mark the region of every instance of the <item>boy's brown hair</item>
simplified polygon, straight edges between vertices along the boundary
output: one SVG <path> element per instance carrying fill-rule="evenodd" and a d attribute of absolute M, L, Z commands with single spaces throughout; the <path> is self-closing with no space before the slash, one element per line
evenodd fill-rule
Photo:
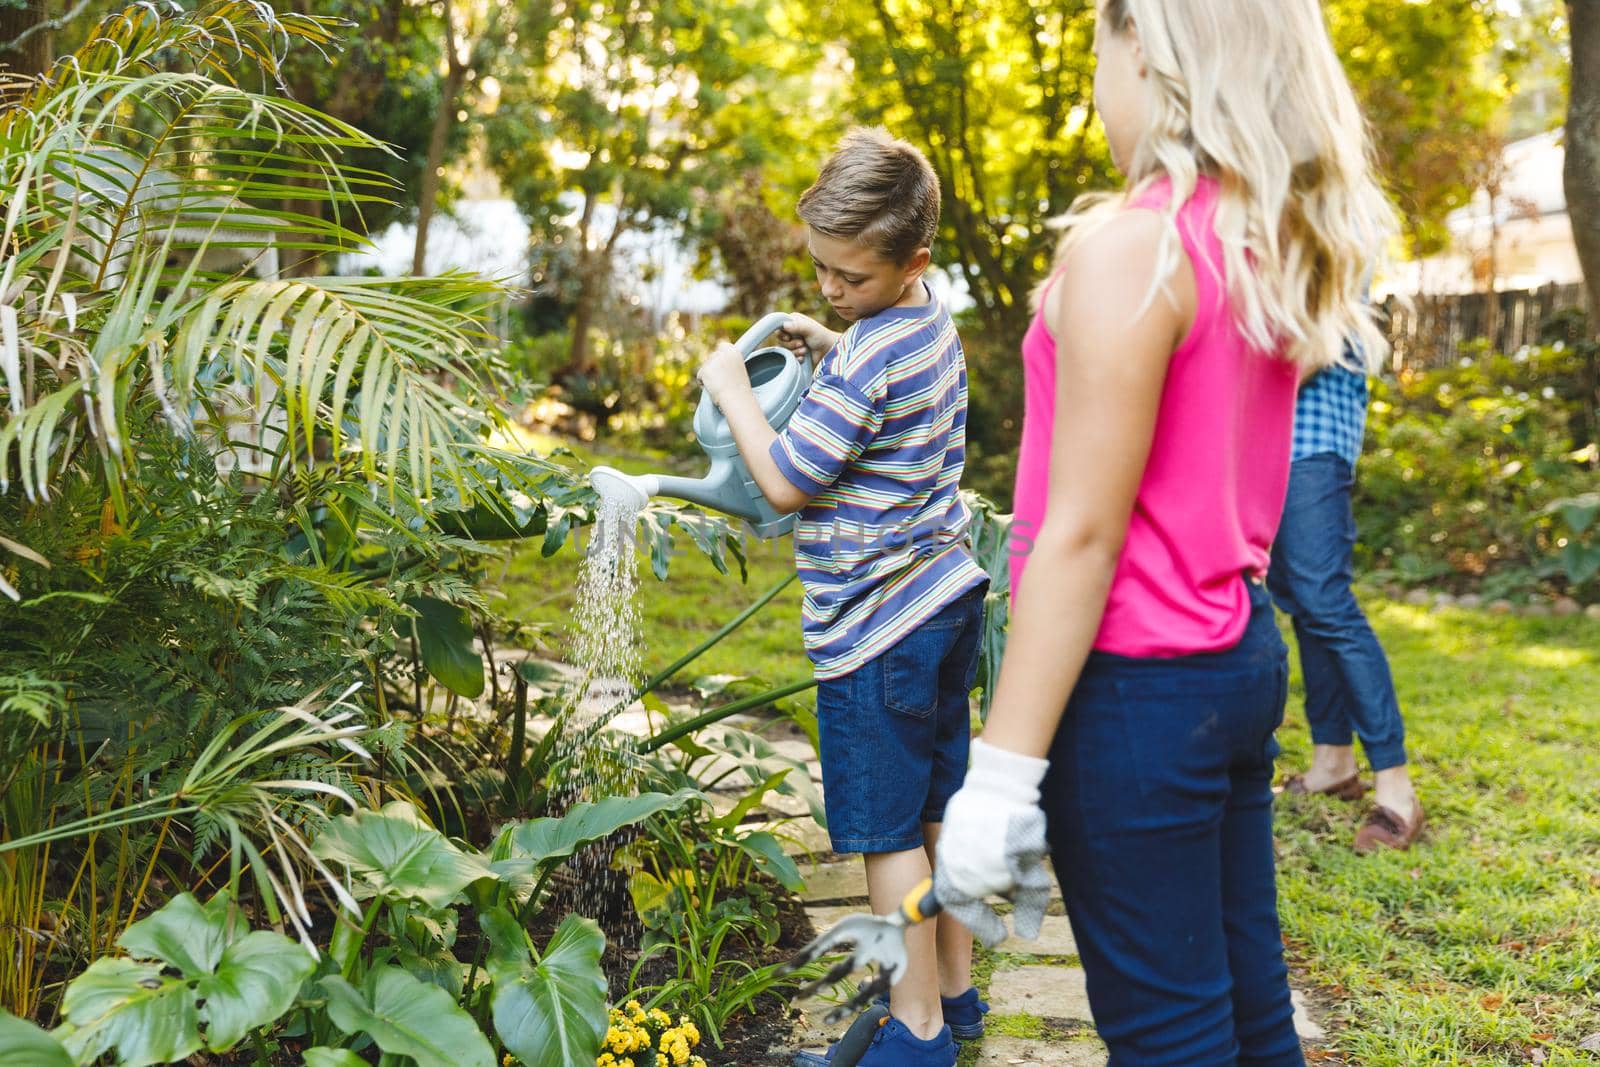
<path fill-rule="evenodd" d="M 831 238 L 856 241 L 896 264 L 905 263 L 919 248 L 932 246 L 940 215 L 940 185 L 936 173 L 921 152 L 908 142 L 893 138 L 882 128 L 855 128 L 846 133 L 835 152 L 826 160 L 814 184 L 798 199 L 797 214 L 808 226 Z"/>

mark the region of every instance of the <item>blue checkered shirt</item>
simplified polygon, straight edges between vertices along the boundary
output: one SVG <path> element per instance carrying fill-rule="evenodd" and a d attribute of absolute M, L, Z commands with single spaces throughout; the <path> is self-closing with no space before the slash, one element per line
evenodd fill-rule
<path fill-rule="evenodd" d="M 1315 375 L 1299 389 L 1294 420 L 1291 460 L 1297 460 L 1321 453 L 1335 453 L 1355 467 L 1362 449 L 1368 397 L 1368 386 L 1366 376 L 1335 364 Z"/>

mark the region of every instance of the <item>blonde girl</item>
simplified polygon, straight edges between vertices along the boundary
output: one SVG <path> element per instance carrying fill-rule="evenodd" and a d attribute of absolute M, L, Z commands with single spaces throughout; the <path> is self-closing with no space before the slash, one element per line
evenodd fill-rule
<path fill-rule="evenodd" d="M 1364 275 L 1394 229 L 1393 214 L 1374 177 L 1367 133 L 1315 0 L 1100 0 L 1096 36 L 1095 104 L 1126 187 L 1071 214 L 1056 268 L 1039 288 L 1037 314 L 1023 345 L 1027 399 L 1017 485 L 1012 628 L 991 714 L 964 784 L 946 809 L 937 880 L 942 900 L 982 931 L 974 902 L 1028 883 L 1029 834 L 1043 823 L 1088 980 L 1090 1003 L 1113 1065 L 1300 1065 L 1276 910 L 1271 819 L 1274 730 L 1283 717 L 1288 663 L 1263 584 L 1288 478 L 1296 383 L 1350 348 L 1378 363 L 1386 347 L 1364 304 Z"/>

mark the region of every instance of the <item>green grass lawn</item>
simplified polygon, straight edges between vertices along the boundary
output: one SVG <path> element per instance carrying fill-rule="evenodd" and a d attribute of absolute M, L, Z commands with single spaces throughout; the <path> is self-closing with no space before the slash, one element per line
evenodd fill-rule
<path fill-rule="evenodd" d="M 1331 1009 L 1332 1048 L 1361 1067 L 1528 1063 L 1539 1048 L 1547 1064 L 1594 1064 L 1600 1059 L 1575 1047 L 1600 1029 L 1600 624 L 1580 619 L 1517 619 L 1459 610 L 1437 612 L 1386 602 L 1368 602 L 1372 619 L 1390 655 L 1407 724 L 1410 756 L 1431 827 L 1412 852 L 1359 856 L 1348 848 L 1362 808 L 1326 798 L 1285 798 L 1279 803 L 1280 897 L 1286 937 L 1308 985 Z M 1304 767 L 1311 751 L 1297 678 L 1282 738 L 1284 772 Z"/>

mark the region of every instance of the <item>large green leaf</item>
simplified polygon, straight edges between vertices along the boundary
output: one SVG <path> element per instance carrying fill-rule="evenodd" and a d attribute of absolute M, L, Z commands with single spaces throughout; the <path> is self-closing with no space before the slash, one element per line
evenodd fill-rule
<path fill-rule="evenodd" d="M 30 1022 L 0 1011 L 0 1063 L 10 1067 L 75 1067 L 75 1061 L 58 1039 Z"/>
<path fill-rule="evenodd" d="M 575 804 L 562 816 L 533 819 L 515 826 L 511 836 L 513 852 L 510 858 L 492 863 L 493 871 L 503 878 L 531 877 L 548 862 L 569 857 L 580 848 L 665 810 L 677 810 L 704 797 L 698 790 L 685 788 L 671 794 L 655 793 L 608 797 L 594 803 L 582 802 Z"/>
<path fill-rule="evenodd" d="M 1560 512 L 1565 523 L 1574 534 L 1581 535 L 1600 517 L 1600 496 L 1590 495 L 1560 502 Z"/>
<path fill-rule="evenodd" d="M 247 931 L 241 918 L 230 917 L 231 900 L 224 892 L 202 907 L 191 893 L 182 893 L 153 914 L 129 927 L 118 943 L 134 957 L 157 959 L 176 969 L 193 985 L 190 997 L 204 1002 L 198 1013 L 206 1023 L 206 1045 L 214 1051 L 227 1051 L 250 1030 L 271 1023 L 290 1009 L 301 983 L 316 967 L 311 953 L 285 936 L 271 931 Z"/>
<path fill-rule="evenodd" d="M 752 858 L 758 868 L 775 879 L 789 891 L 797 893 L 805 890 L 804 881 L 794 860 L 784 852 L 781 844 L 773 834 L 765 831 L 759 831 L 737 838 L 738 847 Z"/>
<path fill-rule="evenodd" d="M 71 1027 L 63 1041 L 80 1063 L 94 1063 L 108 1050 L 114 1049 L 120 1067 L 141 1067 L 184 1060 L 202 1047 L 198 1015 L 191 989 L 180 979 L 162 977 L 162 965 L 119 958 L 102 958 L 67 986 L 63 999 L 63 1013 Z"/>
<path fill-rule="evenodd" d="M 1576 585 L 1581 585 L 1600 571 L 1600 545 L 1587 547 L 1573 540 L 1564 548 L 1561 558 L 1563 567 L 1569 579 Z"/>
<path fill-rule="evenodd" d="M 341 864 L 359 879 L 357 896 L 412 900 L 437 910 L 448 905 L 467 884 L 492 873 L 480 856 L 461 850 L 438 831 L 424 824 L 412 804 L 395 800 L 378 812 L 362 812 L 333 819 L 314 841 L 313 852 L 321 858 Z"/>
<path fill-rule="evenodd" d="M 214 1051 L 227 1051 L 250 1030 L 278 1019 L 292 1008 L 302 982 L 317 966 L 310 953 L 284 935 L 258 929 L 227 945 L 213 974 L 200 978 L 195 991 L 204 1002 L 200 1013 L 207 1023 L 207 1046 Z"/>
<path fill-rule="evenodd" d="M 568 915 L 551 939 L 542 958 L 535 964 L 525 932 L 503 908 L 488 910 L 480 919 L 492 945 L 488 967 L 494 986 L 492 1005 L 496 1031 L 506 1048 L 530 1067 L 557 1067 L 594 1062 L 607 1026 L 606 983 L 598 962 L 604 949 L 604 937 L 595 922 L 576 915 Z"/>
<path fill-rule="evenodd" d="M 762 789 L 772 776 L 785 769 L 795 772 L 783 776 L 772 787 L 778 794 L 796 797 L 805 802 L 814 820 L 826 828 L 826 811 L 821 793 L 811 778 L 805 762 L 783 754 L 765 739 L 748 731 L 725 725 L 702 735 L 702 742 L 730 756 L 754 785 Z"/>
<path fill-rule="evenodd" d="M 202 907 L 193 895 L 186 892 L 172 899 L 157 912 L 131 925 L 118 940 L 119 945 L 135 958 L 160 960 L 182 972 L 186 978 L 195 979 L 214 972 L 226 946 L 226 920 L 228 897 L 219 894 L 209 906 Z"/>
<path fill-rule="evenodd" d="M 423 663 L 430 674 L 447 688 L 461 696 L 472 699 L 481 695 L 485 687 L 484 665 L 475 644 L 470 618 L 466 609 L 431 596 L 418 596 L 406 601 L 407 606 L 416 611 L 415 628 Z"/>
<path fill-rule="evenodd" d="M 323 978 L 322 984 L 328 995 L 328 1015 L 346 1034 L 368 1034 L 385 1054 L 409 1056 L 421 1067 L 496 1067 L 493 1050 L 469 1014 L 444 990 L 421 981 L 397 967 L 390 966 L 374 971 L 361 991 L 338 975 Z"/>

